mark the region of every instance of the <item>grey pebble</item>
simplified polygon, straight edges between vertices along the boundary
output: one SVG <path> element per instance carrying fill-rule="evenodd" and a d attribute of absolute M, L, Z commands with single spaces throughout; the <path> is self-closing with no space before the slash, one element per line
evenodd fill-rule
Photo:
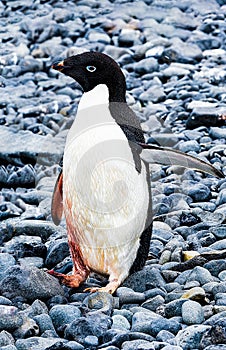
<path fill-rule="evenodd" d="M 7 269 L 16 264 L 16 261 L 12 255 L 7 253 L 1 253 L 0 256 L 0 280 L 2 280 L 5 276 L 5 272 L 6 274 Z"/>
<path fill-rule="evenodd" d="M 39 328 L 40 334 L 44 333 L 46 330 L 50 330 L 54 332 L 55 332 L 55 327 L 54 329 L 53 323 L 51 318 L 48 314 L 44 313 L 44 314 L 37 315 L 33 318 L 34 320 L 37 324 Z M 57 336 L 56 332 L 55 335 L 56 336 Z"/>
<path fill-rule="evenodd" d="M 204 313 L 201 306 L 198 302 L 189 300 L 182 304 L 182 314 L 183 322 L 188 325 L 197 324 L 201 324 L 204 320 Z"/>
<path fill-rule="evenodd" d="M 17 348 L 13 345 L 9 345 L 1 347 L 1 350 L 17 350 Z"/>
<path fill-rule="evenodd" d="M 130 324 L 128 320 L 122 315 L 117 315 L 117 314 L 112 316 L 112 322 L 113 320 L 112 327 L 110 328 L 114 329 L 118 329 L 125 330 L 125 331 L 130 329 Z"/>
<path fill-rule="evenodd" d="M 18 308 L 14 307 L 15 306 L 4 305 L 0 305 L 0 312 L 1 316 L 0 321 L 0 330 L 3 330 L 12 331 L 21 326 L 23 322 L 23 319 L 19 312 Z"/>
<path fill-rule="evenodd" d="M 13 336 L 7 331 L 6 330 L 2 330 L 0 333 L 0 347 L 6 346 L 9 345 L 13 345 L 15 341 L 14 340 Z"/>
<path fill-rule="evenodd" d="M 176 299 L 171 301 L 165 305 L 165 314 L 167 318 L 170 318 L 176 316 L 182 316 L 182 307 L 183 305 L 186 301 L 186 299 Z"/>
<path fill-rule="evenodd" d="M 210 326 L 204 325 L 191 325 L 184 329 L 180 330 L 176 336 L 176 341 L 179 346 L 184 350 L 197 349 L 199 346 L 202 336 L 206 331 L 210 329 Z"/>
<path fill-rule="evenodd" d="M 31 337 L 27 339 L 18 339 L 15 344 L 17 349 L 20 350 L 46 350 L 50 347 L 57 343 L 61 340 L 63 343 L 67 341 L 66 340 L 58 338 L 52 338 L 54 337 L 49 338 L 35 337 Z"/>
<path fill-rule="evenodd" d="M 92 313 L 92 311 L 94 312 L 98 310 L 108 315 L 111 315 L 113 307 L 116 307 L 117 309 L 118 302 L 118 298 L 113 298 L 111 294 L 102 292 L 95 292 L 97 293 L 93 293 L 84 298 L 83 303 L 83 305 L 87 307 Z"/>
<path fill-rule="evenodd" d="M 144 293 L 134 292 L 131 288 L 123 287 L 119 287 L 116 292 L 116 294 L 119 298 L 119 302 L 122 304 L 127 303 L 140 303 L 144 301 L 145 300 L 145 296 Z"/>
<path fill-rule="evenodd" d="M 79 319 L 80 315 L 81 317 L 81 312 L 78 307 L 69 304 L 67 305 L 56 305 L 51 308 L 49 312 L 49 316 L 50 316 L 54 326 L 56 329 L 56 331 L 59 327 L 63 327 L 69 324 L 73 321 Z"/>

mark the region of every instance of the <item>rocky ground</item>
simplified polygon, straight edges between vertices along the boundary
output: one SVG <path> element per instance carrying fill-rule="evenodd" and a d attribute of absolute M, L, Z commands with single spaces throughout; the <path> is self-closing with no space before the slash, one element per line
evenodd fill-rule
<path fill-rule="evenodd" d="M 0 181 L 2 189 L 0 196 L 0 350 L 74 350 L 78 349 L 137 350 L 141 349 L 186 350 L 193 349 L 217 350 L 226 348 L 226 181 L 190 170 L 182 171 L 178 168 L 153 166 L 151 174 L 154 210 L 156 215 L 149 259 L 144 269 L 128 278 L 113 296 L 103 293 L 81 293 L 89 285 L 103 285 L 104 281 L 100 276 L 92 275 L 83 287 L 77 290 L 61 286 L 56 279 L 46 273 L 44 269 L 57 267 L 62 271 L 70 271 L 71 267 L 64 222 L 59 228 L 53 224 L 50 217 L 50 204 L 55 180 L 59 170 L 58 163 L 63 152 L 65 136 L 72 122 L 81 93 L 71 79 L 50 69 L 52 61 L 77 53 L 79 49 L 103 51 L 118 61 L 127 78 L 128 102 L 141 119 L 147 142 L 172 147 L 209 161 L 226 174 L 226 130 L 225 126 L 226 104 L 226 0 L 144 0 L 136 1 L 84 0 L 78 1 L 44 0 L 1 0 L 0 5 L 1 18 L 0 79 Z"/>

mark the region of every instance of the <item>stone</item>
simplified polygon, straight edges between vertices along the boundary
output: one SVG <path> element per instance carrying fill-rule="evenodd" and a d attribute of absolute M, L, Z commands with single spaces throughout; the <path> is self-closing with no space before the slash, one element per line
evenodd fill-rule
<path fill-rule="evenodd" d="M 51 317 L 48 314 L 44 313 L 45 314 L 41 314 L 34 317 L 34 320 L 37 324 L 39 328 L 40 334 L 44 333 L 46 330 L 50 330 L 54 332 L 56 331 L 53 325 Z M 57 337 L 57 334 L 55 333 L 56 335 Z"/>
<path fill-rule="evenodd" d="M 68 243 L 66 239 L 59 239 L 51 243 L 47 250 L 47 254 L 46 258 L 45 263 L 48 268 L 52 268 L 58 264 L 60 262 L 66 257 L 70 255 L 69 250 Z"/>
<path fill-rule="evenodd" d="M 195 140 L 191 140 L 187 141 L 179 143 L 179 150 L 182 152 L 186 153 L 191 151 L 198 152 L 200 151 L 200 147 L 199 143 Z"/>
<path fill-rule="evenodd" d="M 176 336 L 176 341 L 179 346 L 184 350 L 187 350 L 194 349 L 198 348 L 203 334 L 212 327 L 205 325 L 191 325 L 184 329 L 180 330 Z"/>
<path fill-rule="evenodd" d="M 59 138 L 53 138 L 49 135 L 45 139 L 40 135 L 34 134 L 27 131 L 22 130 L 17 133 L 16 134 L 7 128 L 1 125 L 0 136 L 0 149 L 4 150 L 1 155 L 1 158 L 7 160 L 5 161 L 11 162 L 15 158 L 26 156 L 31 159 L 37 160 L 38 157 L 40 163 L 47 164 L 54 164 L 58 163 L 61 157 L 63 150 L 63 144 L 61 143 Z M 9 140 L 6 144 L 4 140 Z M 39 145 L 38 151 L 36 145 Z M 10 147 L 6 146 L 10 144 Z"/>
<path fill-rule="evenodd" d="M 196 183 L 192 181 L 184 181 L 182 185 L 182 191 L 187 195 L 193 197 L 191 198 L 198 202 L 200 201 L 204 201 L 209 199 L 211 195 L 210 189 L 205 185 L 201 183 Z"/>
<path fill-rule="evenodd" d="M 111 319 L 106 315 L 100 312 L 98 312 L 94 314 L 89 314 L 89 316 L 87 317 L 81 317 L 73 321 L 66 327 L 65 332 L 65 337 L 68 339 L 72 339 L 80 343 L 84 344 L 85 338 L 88 336 L 95 336 L 99 337 L 105 333 L 111 326 Z"/>
<path fill-rule="evenodd" d="M 34 301 L 36 299 L 41 299 L 45 300 L 55 295 L 64 295 L 64 292 L 58 281 L 56 279 L 45 272 L 36 268 L 31 269 L 26 267 L 15 265 L 15 267 L 10 268 L 5 275 L 0 284 L 0 290 L 3 296 L 13 298 L 17 296 L 21 296 L 25 298 L 30 301 Z"/>
<path fill-rule="evenodd" d="M 145 340 L 133 340 L 129 341 L 125 341 L 122 345 L 122 349 L 125 350 L 153 350 L 154 348 L 151 342 L 149 342 Z"/>
<path fill-rule="evenodd" d="M 200 287 L 194 287 L 184 293 L 181 297 L 181 298 L 186 299 L 188 299 L 196 301 L 204 301 L 206 294 L 204 289 Z"/>
<path fill-rule="evenodd" d="M 94 312 L 98 310 L 108 315 L 111 315 L 113 307 L 117 305 L 117 298 L 113 298 L 111 294 L 103 292 L 95 292 L 97 293 L 93 293 L 84 298 L 83 303 L 84 306 L 88 307 L 91 312 L 93 311 Z"/>
<path fill-rule="evenodd" d="M 130 324 L 129 322 L 124 316 L 120 315 L 113 315 L 112 318 L 112 322 L 113 320 L 112 327 L 110 328 L 115 329 L 119 329 L 124 330 L 126 331 L 130 329 Z"/>
<path fill-rule="evenodd" d="M 0 305 L 0 312 L 1 316 L 0 321 L 0 330 L 12 331 L 21 326 L 23 322 L 23 319 L 19 312 L 18 308 L 13 306 L 4 305 Z"/>
<path fill-rule="evenodd" d="M 80 315 L 81 317 L 81 312 L 77 306 L 67 304 L 69 305 L 56 305 L 51 308 L 49 312 L 49 316 L 50 316 L 54 326 L 56 329 L 56 330 L 61 327 L 64 327 L 71 323 L 73 321 L 79 319 Z"/>
<path fill-rule="evenodd" d="M 153 72 L 158 70 L 158 63 L 156 59 L 152 57 L 141 60 L 133 65 L 134 71 L 141 75 Z"/>
<path fill-rule="evenodd" d="M 203 267 L 197 266 L 192 270 L 188 276 L 187 281 L 187 282 L 192 281 L 198 281 L 200 284 L 201 285 L 211 282 L 214 280 L 212 276 L 208 270 Z"/>
<path fill-rule="evenodd" d="M 32 319 L 28 317 L 25 317 L 24 316 L 22 325 L 16 329 L 13 333 L 13 334 L 16 339 L 21 338 L 28 338 L 31 336 L 37 336 L 39 333 L 39 327 L 37 323 Z"/>
<path fill-rule="evenodd" d="M 56 344 L 61 340 L 61 342 L 65 343 L 67 342 L 63 339 L 57 338 L 49 338 L 35 337 L 31 337 L 27 339 L 18 339 L 15 344 L 17 349 L 20 350 L 46 350 L 50 347 Z"/>
<path fill-rule="evenodd" d="M 145 313 L 139 312 L 135 313 L 132 320 L 132 326 L 131 330 L 135 332 L 140 332 L 149 334 L 155 337 L 162 329 L 167 330 L 173 333 L 177 333 L 181 327 L 179 323 L 173 320 L 169 320 L 159 315 L 158 315 L 151 311 Z"/>
<path fill-rule="evenodd" d="M 11 254 L 5 253 L 1 253 L 0 256 L 0 280 L 2 280 L 5 276 L 5 274 L 8 268 L 15 265 L 16 263 L 15 259 L 14 258 Z"/>
<path fill-rule="evenodd" d="M 182 307 L 186 300 L 187 299 L 177 299 L 169 302 L 165 305 L 165 314 L 167 318 L 169 318 L 177 316 L 181 316 L 182 314 Z"/>
<path fill-rule="evenodd" d="M 119 301 L 121 304 L 130 303 L 130 304 L 135 303 L 140 303 L 144 301 L 145 300 L 145 296 L 144 293 L 134 292 L 131 288 L 123 287 L 119 287 L 116 292 L 117 297 L 119 297 Z"/>
<path fill-rule="evenodd" d="M 161 295 L 158 295 L 150 299 L 147 299 L 141 306 L 148 309 L 148 310 L 155 311 L 161 306 L 163 305 L 165 300 L 164 299 Z"/>
<path fill-rule="evenodd" d="M 7 331 L 6 330 L 2 330 L 0 333 L 0 347 L 6 346 L 9 345 L 13 345 L 15 341 L 14 340 L 13 336 Z"/>
<path fill-rule="evenodd" d="M 201 324 L 204 320 L 204 314 L 201 306 L 198 302 L 189 300 L 182 304 L 182 318 L 184 323 L 188 325 L 199 324 Z"/>

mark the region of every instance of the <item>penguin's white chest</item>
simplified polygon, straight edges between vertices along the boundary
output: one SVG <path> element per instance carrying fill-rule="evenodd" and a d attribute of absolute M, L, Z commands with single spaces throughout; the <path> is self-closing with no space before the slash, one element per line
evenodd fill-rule
<path fill-rule="evenodd" d="M 140 174 L 136 171 L 131 149 L 124 133 L 112 117 L 108 108 L 108 88 L 104 85 L 99 85 L 88 93 L 84 94 L 80 102 L 76 118 L 69 132 L 65 149 L 63 167 L 64 208 L 66 219 L 74 229 L 73 238 L 80 248 L 83 256 L 91 268 L 98 270 L 98 262 L 94 256 L 93 250 L 114 250 L 126 246 L 134 258 L 139 245 L 139 238 L 144 229 L 146 220 L 149 200 L 149 194 L 146 176 L 146 169 L 144 163 Z M 103 262 L 106 266 L 103 272 L 108 272 L 107 263 Z"/>

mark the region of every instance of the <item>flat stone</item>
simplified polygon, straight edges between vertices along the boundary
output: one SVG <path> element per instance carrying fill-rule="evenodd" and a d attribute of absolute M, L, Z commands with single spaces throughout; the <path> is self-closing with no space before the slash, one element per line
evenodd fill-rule
<path fill-rule="evenodd" d="M 18 339 L 16 342 L 16 348 L 19 350 L 46 350 L 50 347 L 60 342 L 61 340 L 62 344 L 67 342 L 66 341 L 66 340 L 59 338 L 49 338 L 35 337 L 31 337 L 27 339 Z"/>
<path fill-rule="evenodd" d="M 2 295 L 11 298 L 18 296 L 22 296 L 28 300 L 33 301 L 36 299 L 48 299 L 55 295 L 64 295 L 64 291 L 57 279 L 51 276 L 45 272 L 36 268 L 31 269 L 26 267 L 15 265 L 15 267 L 10 268 L 5 275 L 0 284 L 0 288 Z"/>
<path fill-rule="evenodd" d="M 38 159 L 41 164 L 55 164 L 59 162 L 61 158 L 63 152 L 64 142 L 59 138 L 54 138 L 49 135 L 44 137 L 30 132 L 22 130 L 16 133 L 13 132 L 9 129 L 7 127 L 1 126 L 0 133 L 0 149 L 2 150 L 1 155 L 1 159 L 9 162 L 10 163 L 13 159 L 26 156 L 27 158 L 32 159 L 36 161 Z M 37 145 L 39 146 L 37 150 Z"/>

